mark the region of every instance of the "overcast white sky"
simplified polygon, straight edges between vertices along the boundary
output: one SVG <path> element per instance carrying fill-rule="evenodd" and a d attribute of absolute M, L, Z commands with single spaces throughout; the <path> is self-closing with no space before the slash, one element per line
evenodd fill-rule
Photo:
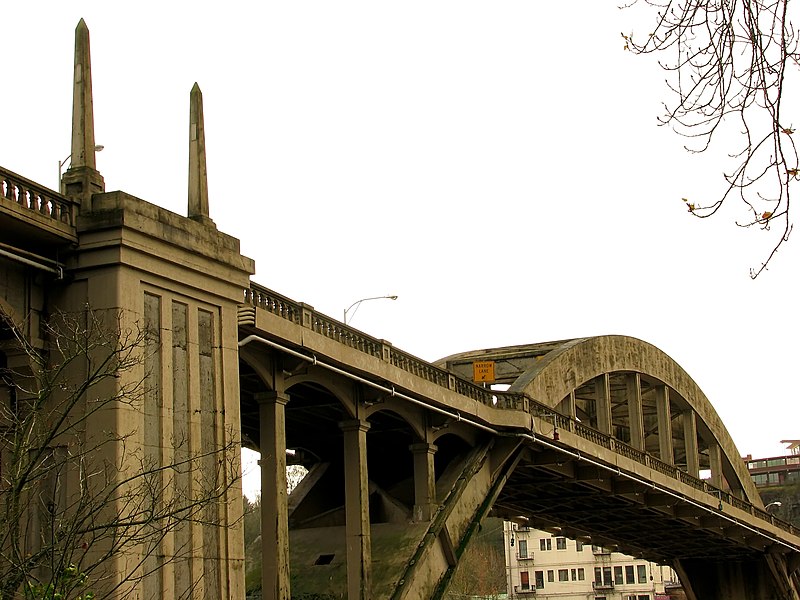
<path fill-rule="evenodd" d="M 0 165 L 55 188 L 57 163 L 69 153 L 74 28 L 82 16 L 91 30 L 96 140 L 105 146 L 97 161 L 108 191 L 119 189 L 174 211 L 186 214 L 189 91 L 196 80 L 204 93 L 211 216 L 221 230 L 241 239 L 243 252 L 257 261 L 257 282 L 334 317 L 358 298 L 397 293 L 399 300 L 364 303 L 352 324 L 428 361 L 465 350 L 605 334 L 630 334 L 658 346 L 685 368 L 710 398 L 743 454 L 781 455 L 780 439 L 800 437 L 795 376 L 798 369 L 797 269 L 800 239 L 793 239 L 755 283 L 747 274 L 765 256 L 773 238 L 734 226 L 739 206 L 708 222 L 688 216 L 681 197 L 701 202 L 718 194 L 726 147 L 709 157 L 687 156 L 677 135 L 655 125 L 665 93 L 662 74 L 652 61 L 625 53 L 619 31 L 630 31 L 633 15 L 618 9 L 615 0 L 474 2 L 466 1 L 228 3 L 148 2 L 15 2 L 3 7 Z"/>

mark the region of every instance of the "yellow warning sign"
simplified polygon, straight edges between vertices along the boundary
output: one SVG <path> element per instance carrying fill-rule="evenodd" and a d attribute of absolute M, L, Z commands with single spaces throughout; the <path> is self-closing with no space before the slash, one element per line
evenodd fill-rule
<path fill-rule="evenodd" d="M 473 361 L 473 382 L 491 383 L 495 382 L 495 361 Z"/>

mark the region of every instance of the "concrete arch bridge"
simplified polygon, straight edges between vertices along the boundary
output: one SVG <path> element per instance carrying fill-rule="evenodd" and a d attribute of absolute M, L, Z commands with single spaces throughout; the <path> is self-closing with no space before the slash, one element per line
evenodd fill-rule
<path fill-rule="evenodd" d="M 157 509 L 168 496 L 191 505 L 205 477 L 215 494 L 197 519 L 184 521 L 106 558 L 98 585 L 133 593 L 139 599 L 244 597 L 239 444 L 261 450 L 264 599 L 426 600 L 443 597 L 470 539 L 490 512 L 675 567 L 691 600 L 799 600 L 800 532 L 767 513 L 721 420 L 691 378 L 665 354 L 642 341 L 617 335 L 463 353 L 433 365 L 251 281 L 256 264 L 241 254 L 238 240 L 218 230 L 209 212 L 202 95 L 196 83 L 190 92 L 187 217 L 119 191 L 108 192 L 96 166 L 89 31 L 81 19 L 75 37 L 71 162 L 56 191 L 0 167 L 0 312 L 11 321 L 0 324 L 0 404 L 7 414 L 16 407 L 14 374 L 25 374 L 28 361 L 17 334 L 35 349 L 49 349 L 44 323 L 57 313 L 124 315 L 116 325 L 146 330 L 145 368 L 103 379 L 106 399 L 145 377 L 147 387 L 140 403 L 114 404 L 69 439 L 75 448 L 114 434 L 104 454 L 91 457 L 117 469 L 107 476 L 111 487 L 138 473 L 136 464 L 118 459 L 137 451 L 160 472 L 199 456 L 198 476 L 153 477 Z M 493 391 L 471 381 L 473 361 L 492 361 L 505 391 Z M 286 494 L 286 456 L 311 470 L 289 498 Z M 83 500 L 84 470 L 74 469 L 65 475 L 65 500 Z M 9 460 L 7 420 L 0 424 L 0 465 Z M 55 495 L 45 505 L 49 516 L 68 513 Z M 0 566 L 8 565 L 6 546 L 21 541 L 4 538 Z M 125 511 L 124 501 L 115 497 L 107 509 Z M 79 561 L 92 557 L 73 543 Z"/>
<path fill-rule="evenodd" d="M 490 512 L 509 519 L 525 519 L 529 525 L 675 567 L 690 598 L 797 598 L 799 531 L 767 513 L 731 438 L 706 396 L 681 367 L 654 346 L 627 336 L 605 336 L 461 353 L 431 364 L 258 285 L 252 285 L 239 312 L 243 440 L 262 451 L 262 490 L 278 490 L 273 496 L 262 495 L 263 521 L 288 553 L 264 557 L 265 588 L 280 598 L 290 586 L 293 596 L 328 591 L 333 598 L 347 588 L 347 598 L 440 598 L 479 521 Z M 285 449 L 311 471 L 290 498 L 282 497 Z M 493 361 L 496 381 L 509 387 L 505 392 L 488 389 L 471 381 L 474 362 Z"/>

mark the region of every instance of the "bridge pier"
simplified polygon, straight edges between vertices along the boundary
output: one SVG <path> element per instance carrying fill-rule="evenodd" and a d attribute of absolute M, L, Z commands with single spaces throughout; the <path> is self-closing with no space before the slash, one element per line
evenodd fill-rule
<path fill-rule="evenodd" d="M 347 565 L 347 582 L 348 600 L 370 600 L 371 586 L 371 549 L 369 503 L 369 488 L 367 466 L 367 454 L 366 433 L 371 426 L 368 422 L 358 419 L 354 419 L 338 424 L 344 435 L 345 530 Z"/>
<path fill-rule="evenodd" d="M 290 600 L 290 589 L 289 545 L 286 464 L 285 407 L 289 400 L 288 394 L 272 391 L 257 394 L 259 409 L 261 440 L 261 514 L 262 564 L 262 596 L 271 600 Z"/>
<path fill-rule="evenodd" d="M 429 521 L 436 509 L 434 456 L 437 450 L 437 445 L 426 443 L 411 444 L 408 449 L 413 453 L 414 469 L 414 482 L 415 502 L 413 510 L 413 517 L 415 521 Z"/>

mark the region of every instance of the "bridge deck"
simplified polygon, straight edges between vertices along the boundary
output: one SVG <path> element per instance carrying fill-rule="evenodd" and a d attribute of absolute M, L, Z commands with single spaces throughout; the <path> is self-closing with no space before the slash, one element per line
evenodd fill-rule
<path fill-rule="evenodd" d="M 560 531 L 567 536 L 601 541 L 628 553 L 661 562 L 677 558 L 737 558 L 774 550 L 779 552 L 800 551 L 800 531 L 744 499 L 693 476 L 678 467 L 590 427 L 524 394 L 489 390 L 379 340 L 265 288 L 254 285 L 246 292 L 239 320 L 241 334 L 261 335 L 275 346 L 320 366 L 326 366 L 390 390 L 393 394 L 412 400 L 498 436 L 517 436 L 528 448 L 494 505 L 497 512 L 508 518 L 526 517 L 532 526 Z M 531 346 L 531 352 L 541 354 L 560 345 L 552 343 Z"/>

